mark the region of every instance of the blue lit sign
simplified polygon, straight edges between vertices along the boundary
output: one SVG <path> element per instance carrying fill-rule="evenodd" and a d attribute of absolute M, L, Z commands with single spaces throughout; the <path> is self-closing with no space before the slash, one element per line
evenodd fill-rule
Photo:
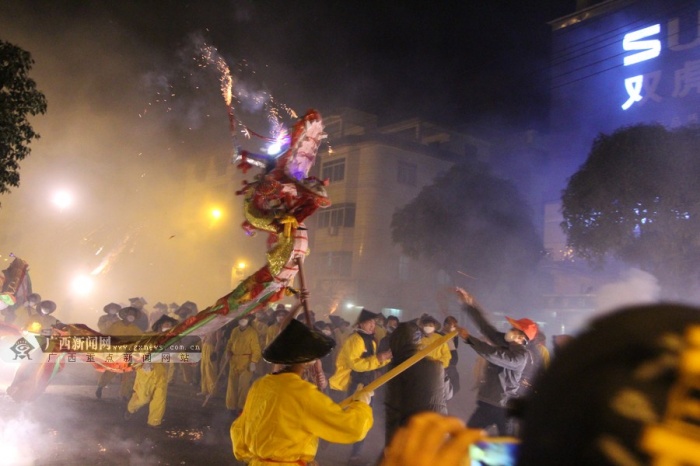
<path fill-rule="evenodd" d="M 625 34 L 622 41 L 622 47 L 625 52 L 634 52 L 623 57 L 624 66 L 631 66 L 652 60 L 660 56 L 662 51 L 661 32 L 661 24 L 656 24 Z M 665 98 L 657 92 L 662 79 L 662 70 L 656 70 L 625 78 L 624 85 L 627 95 L 627 99 L 621 106 L 623 110 L 627 110 L 636 103 L 642 104 L 649 99 L 659 103 Z M 678 98 L 684 97 L 692 91 L 700 92 L 700 60 L 685 61 L 682 68 L 674 70 L 671 80 L 666 86 L 671 97 Z M 680 44 L 680 23 L 679 18 L 670 19 L 667 24 L 667 49 L 674 52 L 687 50 L 695 47 L 700 46 L 700 10 L 697 14 L 697 31 L 696 36 L 692 41 Z M 664 79 L 665 83 L 669 81 L 668 77 Z M 670 86 L 671 81 L 673 85 L 671 92 Z"/>

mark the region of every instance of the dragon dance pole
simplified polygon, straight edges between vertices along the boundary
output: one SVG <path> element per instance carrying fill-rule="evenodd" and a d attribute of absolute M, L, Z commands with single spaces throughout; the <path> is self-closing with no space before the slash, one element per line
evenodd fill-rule
<path fill-rule="evenodd" d="M 438 339 L 409 358 L 394 368 L 362 388 L 359 392 L 363 393 L 372 392 L 403 372 L 425 357 L 441 345 L 446 343 L 451 339 L 458 335 L 458 331 L 454 330 Z M 339 403 L 342 408 L 347 407 L 353 400 L 353 396 L 347 398 Z"/>
<path fill-rule="evenodd" d="M 317 387 L 320 389 L 324 389 L 327 385 L 327 381 L 321 365 L 321 361 L 317 359 L 312 366 L 313 372 Z M 300 299 L 303 306 L 306 323 L 310 330 L 313 328 L 308 304 L 308 300 L 305 296 L 305 293 L 301 293 Z M 297 257 L 295 259 L 298 269 L 298 274 L 300 282 L 300 288 L 303 292 L 307 291 L 305 284 L 305 280 L 301 257 Z"/>

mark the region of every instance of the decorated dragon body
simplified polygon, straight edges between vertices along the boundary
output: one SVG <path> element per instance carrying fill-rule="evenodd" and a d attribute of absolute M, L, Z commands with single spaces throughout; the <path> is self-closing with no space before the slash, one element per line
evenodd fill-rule
<path fill-rule="evenodd" d="M 167 348 L 189 335 L 204 336 L 220 328 L 233 320 L 266 308 L 270 303 L 280 300 L 290 291 L 299 266 L 308 252 L 308 235 L 303 222 L 319 208 L 329 207 L 330 203 L 323 182 L 309 175 L 322 140 L 326 137 L 321 115 L 311 109 L 294 125 L 289 148 L 266 171 L 256 176 L 252 182 L 245 182 L 244 187 L 237 193 L 243 196 L 245 220 L 242 228 L 251 235 L 259 231 L 268 233 L 266 264 L 241 282 L 234 290 L 217 300 L 215 304 L 186 319 L 166 334 L 153 334 L 140 337 L 112 337 L 112 343 L 124 349 L 124 353 L 139 354 L 138 347 Z M 46 356 L 43 364 L 22 363 L 7 393 L 17 401 L 31 401 L 42 393 L 54 375 L 63 367 L 67 353 L 59 351 L 50 362 Z M 139 361 L 107 360 L 104 353 L 96 352 L 89 361 L 99 371 L 123 372 L 132 370 Z M 99 333 L 82 324 L 56 326 L 53 330 L 54 336 L 102 337 Z M 238 166 L 245 172 L 251 167 L 252 154 L 244 154 Z M 86 358 L 86 354 L 77 354 L 77 358 Z"/>

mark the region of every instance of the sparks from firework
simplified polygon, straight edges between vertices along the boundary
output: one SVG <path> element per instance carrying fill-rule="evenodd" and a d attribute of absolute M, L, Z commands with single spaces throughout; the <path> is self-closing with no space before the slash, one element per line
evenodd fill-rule
<path fill-rule="evenodd" d="M 213 65 L 220 75 L 221 92 L 227 107 L 231 132 L 234 138 L 234 148 L 236 144 L 235 140 L 237 132 L 236 127 L 249 140 L 253 135 L 267 142 L 267 144 L 263 149 L 269 155 L 279 154 L 283 151 L 285 144 L 289 144 L 290 138 L 280 118 L 280 108 L 293 119 L 299 118 L 297 114 L 292 108 L 282 103 L 278 103 L 268 92 L 248 92 L 244 86 L 239 85 L 234 89 L 235 82 L 229 66 L 214 47 L 209 45 L 201 45 L 201 57 L 205 64 Z M 252 130 L 237 118 L 234 111 L 234 99 L 239 102 L 246 100 L 252 103 L 253 108 L 261 108 L 265 111 L 267 120 L 271 126 L 271 136 L 264 136 Z M 243 59 L 237 66 L 241 69 L 248 65 Z"/>

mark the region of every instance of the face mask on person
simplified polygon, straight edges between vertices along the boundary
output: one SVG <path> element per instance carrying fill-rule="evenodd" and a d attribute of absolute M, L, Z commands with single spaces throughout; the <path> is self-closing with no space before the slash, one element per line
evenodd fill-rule
<path fill-rule="evenodd" d="M 426 335 L 432 334 L 435 330 L 435 327 L 433 326 L 427 326 L 423 327 L 423 330 Z"/>
<path fill-rule="evenodd" d="M 109 315 L 115 315 L 118 311 L 115 309 L 110 309 L 108 312 Z"/>
<path fill-rule="evenodd" d="M 248 324 L 248 319 L 242 319 L 240 320 L 239 321 L 239 326 L 242 327 L 246 327 Z"/>
<path fill-rule="evenodd" d="M 327 329 L 323 329 L 325 330 L 322 330 L 322 333 L 327 336 L 330 336 L 332 334 L 331 330 Z"/>
<path fill-rule="evenodd" d="M 51 313 L 46 309 L 42 308 L 40 311 L 40 313 L 43 315 L 47 315 Z"/>
<path fill-rule="evenodd" d="M 277 318 L 276 316 L 276 320 L 279 324 L 280 323 L 284 320 L 284 317 L 282 316 L 278 316 Z"/>
<path fill-rule="evenodd" d="M 386 328 L 387 332 L 389 333 L 393 332 L 396 328 L 396 326 L 391 324 L 388 324 Z"/>
<path fill-rule="evenodd" d="M 135 321 L 135 316 L 131 315 L 130 315 L 126 317 L 126 321 L 131 323 Z"/>
<path fill-rule="evenodd" d="M 173 329 L 172 328 L 172 327 L 167 326 L 163 326 L 165 327 L 162 327 L 162 332 L 168 332 Z"/>

